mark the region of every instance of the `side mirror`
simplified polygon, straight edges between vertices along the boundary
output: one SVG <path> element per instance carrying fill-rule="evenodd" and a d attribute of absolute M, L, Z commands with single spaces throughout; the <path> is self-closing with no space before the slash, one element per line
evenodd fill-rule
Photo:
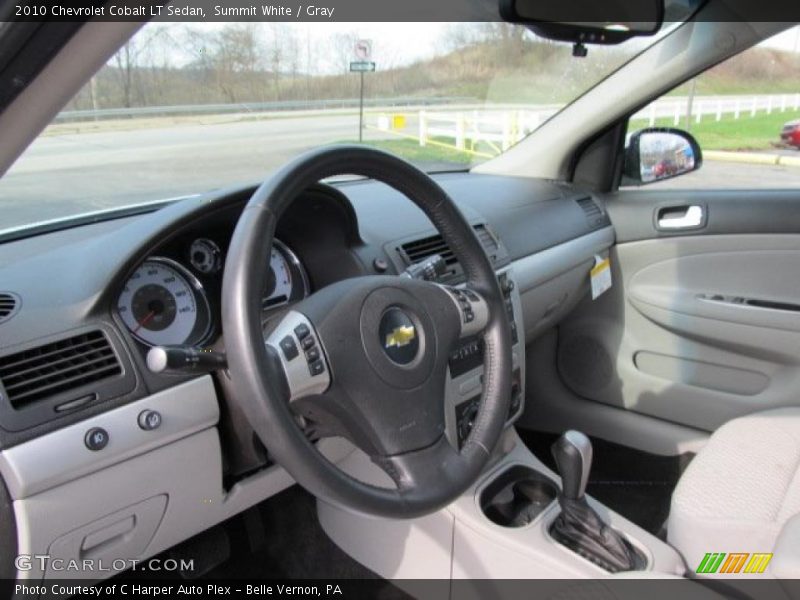
<path fill-rule="evenodd" d="M 702 153 L 698 143 L 692 135 L 679 129 L 669 128 L 645 128 L 630 135 L 625 149 L 622 185 L 642 185 L 671 178 L 697 170 L 702 164 Z"/>

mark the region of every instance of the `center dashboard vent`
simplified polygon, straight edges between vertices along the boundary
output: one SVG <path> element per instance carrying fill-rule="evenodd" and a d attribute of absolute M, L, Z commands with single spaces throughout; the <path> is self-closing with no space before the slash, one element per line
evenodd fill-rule
<path fill-rule="evenodd" d="M 92 383 L 122 374 L 122 369 L 117 356 L 109 341 L 101 331 L 92 331 L 72 337 L 53 342 L 6 356 L 0 357 L 0 381 L 13 408 L 18 409 L 39 400 Z"/>
<path fill-rule="evenodd" d="M 461 271 L 458 261 L 453 252 L 440 234 L 404 242 L 398 247 L 398 251 L 406 266 L 420 262 L 436 254 L 441 255 L 448 267 L 447 279 L 460 275 Z M 492 263 L 496 264 L 506 255 L 494 234 L 483 224 L 473 225 L 477 236 Z"/>

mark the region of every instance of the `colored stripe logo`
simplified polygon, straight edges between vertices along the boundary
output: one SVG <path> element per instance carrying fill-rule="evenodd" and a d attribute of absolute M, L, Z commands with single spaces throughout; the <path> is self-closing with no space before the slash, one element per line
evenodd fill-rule
<path fill-rule="evenodd" d="M 702 574 L 737 574 L 741 573 L 750 574 L 758 574 L 763 573 L 774 555 L 770 553 L 706 553 L 697 568 L 695 573 Z"/>

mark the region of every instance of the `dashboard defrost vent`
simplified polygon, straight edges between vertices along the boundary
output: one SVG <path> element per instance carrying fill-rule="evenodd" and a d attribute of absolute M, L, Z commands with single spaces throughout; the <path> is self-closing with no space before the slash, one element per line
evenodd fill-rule
<path fill-rule="evenodd" d="M 448 266 L 457 263 L 457 259 L 440 234 L 404 243 L 400 247 L 401 254 L 408 265 L 420 262 L 435 254 L 440 254 Z M 497 241 L 485 225 L 479 224 L 474 227 L 476 234 L 487 253 L 491 256 L 496 253 L 499 247 Z"/>
<path fill-rule="evenodd" d="M 92 383 L 121 374 L 122 370 L 116 354 L 105 335 L 100 331 L 93 331 L 6 356 L 0 358 L 0 381 L 13 408 L 18 409 L 33 402 Z"/>
<path fill-rule="evenodd" d="M 575 200 L 584 213 L 589 224 L 594 227 L 601 226 L 606 223 L 606 217 L 600 206 L 596 203 L 592 197 L 586 197 Z"/>
<path fill-rule="evenodd" d="M 16 313 L 19 308 L 20 303 L 18 295 L 7 292 L 0 292 L 0 323 L 9 320 Z"/>

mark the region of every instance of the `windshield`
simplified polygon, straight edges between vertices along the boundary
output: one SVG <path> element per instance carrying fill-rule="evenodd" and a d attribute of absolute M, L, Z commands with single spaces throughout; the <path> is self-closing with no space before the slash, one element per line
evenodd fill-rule
<path fill-rule="evenodd" d="M 0 181 L 0 205 L 4 206 L 2 229 L 11 229 L 90 212 L 201 193 L 238 184 L 255 183 L 299 152 L 326 144 L 359 142 L 398 154 L 427 171 L 459 170 L 502 153 L 654 40 L 634 40 L 616 47 L 594 46 L 586 58 L 572 58 L 572 46 L 540 39 L 524 28 L 501 23 L 457 24 L 429 23 L 287 24 L 265 23 L 155 23 L 145 26 L 85 86 Z"/>

